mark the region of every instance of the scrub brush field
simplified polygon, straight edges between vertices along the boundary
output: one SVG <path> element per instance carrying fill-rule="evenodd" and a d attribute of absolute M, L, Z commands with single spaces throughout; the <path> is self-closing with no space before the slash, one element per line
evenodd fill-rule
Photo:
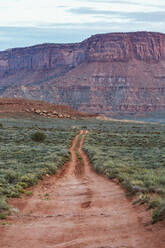
<path fill-rule="evenodd" d="M 70 157 L 69 148 L 75 135 L 75 131 L 71 130 L 57 130 L 49 127 L 45 128 L 33 127 L 34 128 L 14 127 L 9 127 L 5 128 L 2 124 L 1 126 L 0 131 L 0 212 L 8 211 L 9 207 L 6 201 L 6 197 L 20 197 L 21 193 L 23 193 L 24 189 L 37 183 L 39 179 L 42 179 L 45 174 L 55 174 L 58 168 L 62 166 Z"/>
<path fill-rule="evenodd" d="M 114 126 L 111 122 L 109 130 L 92 131 L 87 135 L 84 146 L 84 150 L 90 159 L 90 161 L 94 168 L 97 172 L 105 175 L 110 179 L 117 179 L 117 182 L 121 183 L 126 190 L 131 194 L 137 195 L 133 202 L 135 204 L 142 204 L 146 203 L 148 207 L 154 209 L 152 214 L 153 222 L 155 222 L 165 217 L 165 131 L 163 126 L 148 124 L 149 125 L 139 124 L 137 125 L 116 123 Z"/>

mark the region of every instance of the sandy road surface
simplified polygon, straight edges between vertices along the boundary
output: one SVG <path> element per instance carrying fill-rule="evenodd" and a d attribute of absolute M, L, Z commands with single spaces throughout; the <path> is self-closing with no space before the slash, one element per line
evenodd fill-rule
<path fill-rule="evenodd" d="M 71 160 L 57 175 L 48 177 L 41 181 L 33 189 L 33 195 L 30 197 L 24 197 L 20 199 L 12 199 L 11 203 L 20 210 L 19 215 L 11 216 L 8 221 L 6 226 L 0 226 L 0 247 L 3 248 L 60 248 L 165 248 L 165 222 L 159 223 L 153 226 L 149 224 L 150 214 L 145 212 L 144 208 L 131 205 L 130 200 L 126 198 L 124 191 L 120 186 L 97 174 L 93 171 L 86 156 L 82 150 L 82 146 L 86 133 L 85 131 L 81 131 L 81 133 L 75 137 L 71 149 Z M 82 160 L 77 160 L 75 150 L 78 150 Z M 76 145 L 78 139 L 81 139 L 80 144 Z"/>

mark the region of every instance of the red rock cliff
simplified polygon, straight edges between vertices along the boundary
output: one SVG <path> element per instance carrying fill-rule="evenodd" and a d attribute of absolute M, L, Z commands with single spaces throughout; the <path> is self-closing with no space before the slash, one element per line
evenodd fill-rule
<path fill-rule="evenodd" d="M 165 111 L 165 34 L 146 32 L 136 32 L 134 33 L 123 33 L 103 34 L 95 35 L 88 39 L 80 43 L 70 44 L 46 44 L 25 48 L 19 48 L 6 51 L 0 53 L 0 96 L 15 97 L 22 97 L 48 101 L 58 104 L 67 104 L 77 109 L 85 111 L 109 114 L 119 113 L 132 114 L 161 111 Z"/>

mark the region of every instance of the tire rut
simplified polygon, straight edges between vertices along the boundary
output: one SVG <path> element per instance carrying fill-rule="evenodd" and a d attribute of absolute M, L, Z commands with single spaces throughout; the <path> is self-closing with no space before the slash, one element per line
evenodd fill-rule
<path fill-rule="evenodd" d="M 39 182 L 33 189 L 33 195 L 30 197 L 23 197 L 20 199 L 11 199 L 10 203 L 15 207 L 19 209 L 19 214 L 10 216 L 6 226 L 0 226 L 0 248 L 29 248 L 30 246 L 36 248 L 54 248 L 58 247 L 65 248 L 146 248 L 165 248 L 165 223 L 163 222 L 152 226 L 148 223 L 151 217 L 150 213 L 145 211 L 144 207 L 131 205 L 130 200 L 126 198 L 125 193 L 121 187 L 115 183 L 95 173 L 91 166 L 87 157 L 82 148 L 87 131 L 81 131 L 75 138 L 70 149 L 71 157 L 70 161 L 54 176 L 47 176 L 44 180 Z"/>

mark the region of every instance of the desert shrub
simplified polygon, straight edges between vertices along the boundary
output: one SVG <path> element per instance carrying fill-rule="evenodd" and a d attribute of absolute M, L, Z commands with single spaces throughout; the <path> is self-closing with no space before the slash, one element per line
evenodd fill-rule
<path fill-rule="evenodd" d="M 158 196 L 153 196 L 155 197 L 151 198 L 150 203 L 149 201 L 148 209 L 152 209 L 159 208 L 161 204 L 161 198 Z"/>
<path fill-rule="evenodd" d="M 0 197 L 0 211 L 4 210 L 8 210 L 9 208 L 8 204 L 7 203 L 5 198 L 4 197 Z"/>
<path fill-rule="evenodd" d="M 1 220 L 6 219 L 7 219 L 7 215 L 4 213 L 0 213 L 0 218 Z"/>
<path fill-rule="evenodd" d="M 47 191 L 44 195 L 44 200 L 49 200 L 49 193 Z"/>
<path fill-rule="evenodd" d="M 15 183 L 13 182 L 17 181 L 19 174 L 18 176 L 17 172 L 13 171 L 15 170 L 10 169 L 8 170 L 7 170 L 5 174 L 5 178 L 8 183 Z"/>
<path fill-rule="evenodd" d="M 165 201 L 163 201 L 159 206 L 159 207 L 153 210 L 152 215 L 152 222 L 153 224 L 159 221 L 164 219 L 165 217 Z"/>
<path fill-rule="evenodd" d="M 39 132 L 46 134 L 44 135 L 50 138 L 43 141 L 45 142 L 38 142 L 37 147 L 31 137 L 34 133 L 38 132 L 39 124 L 38 127 L 27 128 L 17 127 L 5 129 L 1 129 L 0 150 L 0 196 L 13 197 L 20 197 L 21 194 L 24 193 L 24 189 L 37 183 L 46 174 L 53 174 L 69 159 L 70 155 L 69 151 L 69 147 L 77 131 L 73 130 L 72 131 L 64 130 L 47 129 L 46 127 Z M 6 206 L 6 202 L 0 198 L 0 205 Z"/>
<path fill-rule="evenodd" d="M 31 135 L 32 140 L 36 142 L 43 142 L 46 138 L 46 137 L 45 133 L 38 131 L 34 133 Z"/>
<path fill-rule="evenodd" d="M 3 194 L 7 196 L 8 197 L 12 197 L 10 198 L 15 197 L 20 197 L 20 192 L 19 191 L 15 186 L 15 185 L 10 184 L 6 186 L 3 191 Z"/>
<path fill-rule="evenodd" d="M 18 182 L 15 186 L 16 190 L 20 193 L 24 193 L 24 189 L 21 185 L 20 186 Z"/>
<path fill-rule="evenodd" d="M 57 166 L 56 168 L 55 164 L 48 163 L 46 166 L 48 171 L 47 173 L 51 175 L 51 174 L 55 174 L 57 170 Z"/>
<path fill-rule="evenodd" d="M 21 175 L 20 181 L 24 183 L 27 183 L 28 187 L 31 186 L 35 185 L 36 184 L 38 180 L 37 175 L 33 173 L 29 173 L 29 174 L 22 176 Z"/>
<path fill-rule="evenodd" d="M 161 200 L 165 194 L 165 188 L 164 190 L 165 182 L 165 137 L 164 132 L 165 126 L 140 124 L 134 125 L 126 123 L 116 123 L 111 125 L 111 129 L 94 130 L 90 131 L 86 137 L 83 149 L 87 154 L 96 172 L 103 174 L 110 179 L 116 178 L 130 194 L 141 195 L 133 203 L 146 204 L 149 208 L 154 208 L 153 215 L 153 219 L 160 215 L 163 219 L 165 215 L 159 213 L 160 209 L 159 208 Z M 156 198 L 153 197 L 153 192 L 158 197 Z"/>
<path fill-rule="evenodd" d="M 28 187 L 28 184 L 25 182 L 20 182 L 16 184 L 16 187 L 20 187 L 24 189 Z"/>
<path fill-rule="evenodd" d="M 25 195 L 26 193 L 26 196 L 31 196 L 32 195 L 32 191 L 30 190 L 31 191 L 26 191 Z"/>
<path fill-rule="evenodd" d="M 129 180 L 124 180 L 122 183 L 122 185 L 126 188 L 128 192 L 133 193 L 133 189 L 131 184 Z"/>

